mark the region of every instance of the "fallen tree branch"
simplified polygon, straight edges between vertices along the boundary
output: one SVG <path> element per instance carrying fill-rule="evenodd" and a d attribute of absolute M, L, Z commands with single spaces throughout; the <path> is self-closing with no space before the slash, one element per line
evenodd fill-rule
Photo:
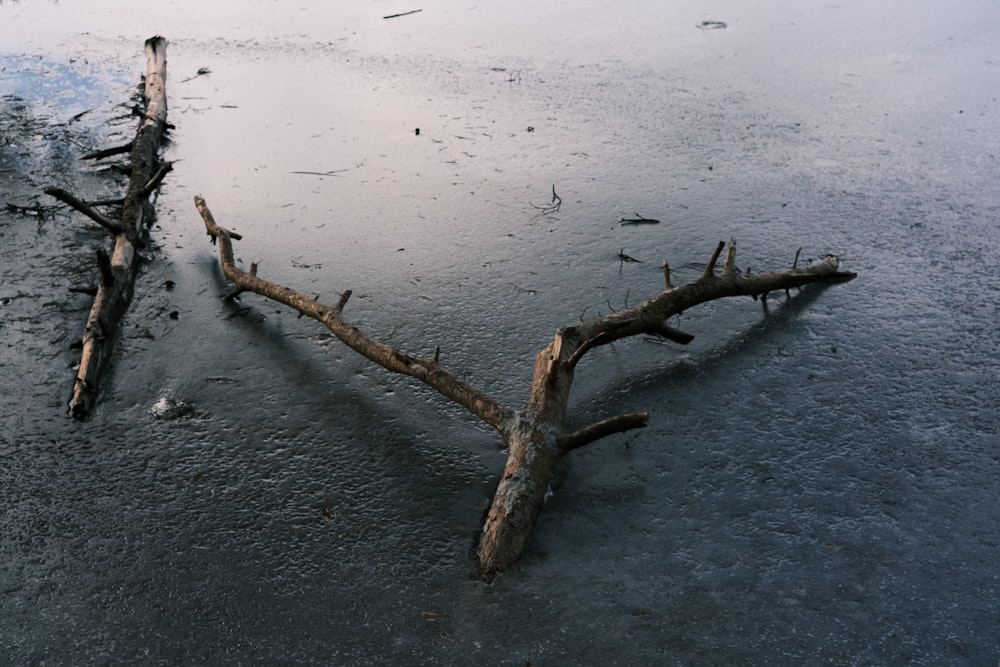
<path fill-rule="evenodd" d="M 81 341 L 82 352 L 69 405 L 70 412 L 75 419 L 86 420 L 92 412 L 114 335 L 131 299 L 138 266 L 137 248 L 141 247 L 144 230 L 154 216 L 148 197 L 169 170 L 169 164 L 162 163 L 158 156 L 162 135 L 166 127 L 166 39 L 156 36 L 144 42 L 147 67 L 144 88 L 144 110 L 140 127 L 134 140 L 125 146 L 89 154 L 85 159 L 95 159 L 130 151 L 129 180 L 118 222 L 111 220 L 70 193 L 55 187 L 46 187 L 45 192 L 98 222 L 115 236 L 113 249 L 110 255 L 101 248 L 96 254 L 100 277 Z"/>
<path fill-rule="evenodd" d="M 232 233 L 217 224 L 202 197 L 195 197 L 195 204 L 214 243 L 218 244 L 222 273 L 234 284 L 233 290 L 254 292 L 287 305 L 325 325 L 335 336 L 357 352 L 390 371 L 415 377 L 490 424 L 501 436 L 508 448 L 508 460 L 482 527 L 477 550 L 479 573 L 488 577 L 505 570 L 523 555 L 555 467 L 564 455 L 607 436 L 646 426 L 650 415 L 644 412 L 611 417 L 570 432 L 567 415 L 570 393 L 576 367 L 585 354 L 596 348 L 633 335 L 654 335 L 687 344 L 693 337 L 668 326 L 666 320 L 698 304 L 729 296 L 756 296 L 805 284 L 849 280 L 857 274 L 841 269 L 839 260 L 833 254 L 806 267 L 752 275 L 741 273 L 735 266 L 735 243 L 729 243 L 721 273 L 716 272 L 717 261 L 727 244 L 719 243 L 700 277 L 685 285 L 671 286 L 665 262 L 666 287 L 660 294 L 634 307 L 558 329 L 551 343 L 537 354 L 531 388 L 524 408 L 512 409 L 445 370 L 439 363 L 439 348 L 431 361 L 415 357 L 368 337 L 341 316 L 351 292 L 345 291 L 335 306 L 324 305 L 316 299 L 238 269 L 233 262 Z"/>

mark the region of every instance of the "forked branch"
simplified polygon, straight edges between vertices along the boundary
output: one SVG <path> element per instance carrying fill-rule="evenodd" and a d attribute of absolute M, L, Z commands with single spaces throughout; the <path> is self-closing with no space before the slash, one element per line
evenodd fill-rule
<path fill-rule="evenodd" d="M 388 370 L 417 378 L 493 426 L 504 439 L 509 457 L 483 525 L 477 549 L 479 573 L 488 577 L 508 569 L 525 552 L 532 529 L 543 505 L 550 478 L 563 455 L 607 436 L 646 426 L 650 416 L 644 412 L 612 416 L 576 430 L 569 430 L 567 413 L 572 382 L 578 362 L 593 349 L 627 337 L 642 334 L 658 336 L 684 344 L 694 337 L 667 325 L 668 319 L 699 303 L 736 295 L 756 296 L 809 283 L 849 280 L 856 274 L 841 269 L 839 260 L 831 255 L 804 268 L 750 275 L 737 270 L 735 243 L 729 243 L 720 274 L 714 268 L 727 244 L 719 243 L 699 278 L 680 287 L 671 286 L 669 269 L 664 262 L 665 288 L 661 293 L 637 306 L 558 329 L 551 343 L 538 353 L 531 388 L 524 409 L 514 410 L 444 369 L 439 362 L 439 347 L 431 360 L 413 356 L 374 340 L 344 320 L 343 311 L 351 292 L 346 290 L 334 306 L 326 306 L 314 298 L 242 271 L 234 265 L 231 239 L 239 236 L 218 225 L 201 197 L 194 198 L 209 235 L 218 245 L 223 274 L 234 284 L 233 292 L 252 291 L 287 305 L 320 322 L 349 347 Z"/>

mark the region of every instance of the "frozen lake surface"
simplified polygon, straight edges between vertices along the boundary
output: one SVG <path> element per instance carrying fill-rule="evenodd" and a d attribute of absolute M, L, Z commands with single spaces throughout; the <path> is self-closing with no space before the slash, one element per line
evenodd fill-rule
<path fill-rule="evenodd" d="M 7 664 L 994 664 L 1000 655 L 998 341 L 1000 11 L 993 3 L 883 2 L 864 9 L 785 2 L 451 3 L 164 3 L 0 1 L 0 205 L 0 274 L 0 499 L 0 662 Z M 841 255 L 859 279 L 771 301 L 768 314 L 754 301 L 716 302 L 685 314 L 679 325 L 697 337 L 687 348 L 631 340 L 593 352 L 578 370 L 574 409 L 581 424 L 617 412 L 651 411 L 650 427 L 596 443 L 566 457 L 524 561 L 491 584 L 473 579 L 470 549 L 506 458 L 493 431 L 430 391 L 354 356 L 314 322 L 252 295 L 233 305 L 192 199 L 203 195 L 220 223 L 244 234 L 235 252 L 263 276 L 331 302 L 352 288 L 348 318 L 377 338 L 422 356 L 441 346 L 443 363 L 512 406 L 524 403 L 535 356 L 559 326 L 643 300 L 662 288 L 661 260 L 669 261 L 679 280 L 694 279 L 718 241 L 736 237 L 741 268 L 782 268 L 801 245 L 805 256 Z M 171 172 L 156 202 L 160 217 L 95 417 L 80 425 L 65 414 L 89 297 L 68 290 L 93 283 L 93 247 L 108 244 L 104 233 L 40 193 L 51 183 L 92 198 L 119 194 L 121 178 L 78 159 L 85 152 L 130 140 L 130 99 L 145 67 L 141 44 L 155 33 L 167 36 Z M 658 226 L 620 226 L 636 214 L 662 220 Z M 563 206 L 545 215 L 554 187 Z"/>

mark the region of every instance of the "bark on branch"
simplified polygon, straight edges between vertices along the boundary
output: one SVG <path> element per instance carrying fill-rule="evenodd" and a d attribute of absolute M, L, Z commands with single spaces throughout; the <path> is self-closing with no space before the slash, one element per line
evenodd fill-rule
<path fill-rule="evenodd" d="M 408 354 L 372 339 L 347 321 L 342 312 L 351 291 L 347 290 L 335 306 L 327 306 L 309 296 L 263 279 L 239 269 L 234 263 L 231 239 L 240 237 L 216 224 L 203 198 L 195 196 L 195 204 L 203 219 L 207 232 L 219 247 L 220 262 L 225 276 L 233 283 L 235 292 L 254 292 L 284 304 L 322 323 L 338 338 L 355 351 L 390 371 L 416 378 L 465 408 L 504 435 L 507 425 L 513 420 L 513 411 L 478 388 L 463 381 L 445 369 L 438 361 L 425 359 Z"/>
<path fill-rule="evenodd" d="M 147 68 L 144 87 L 145 114 L 135 139 L 127 146 L 87 156 L 83 159 L 94 159 L 123 152 L 130 152 L 130 176 L 119 221 L 113 221 L 68 192 L 54 187 L 45 188 L 46 192 L 97 222 L 114 235 L 114 245 L 110 258 L 104 250 L 98 251 L 98 267 L 101 277 L 82 338 L 82 353 L 69 406 L 70 412 L 75 419 L 84 420 L 90 416 L 96 399 L 101 378 L 110 355 L 113 337 L 132 297 L 134 283 L 138 269 L 138 248 L 142 247 L 142 235 L 154 215 L 148 197 L 169 170 L 169 165 L 162 163 L 158 156 L 161 139 L 166 126 L 166 39 L 158 36 L 145 41 Z"/>
<path fill-rule="evenodd" d="M 201 196 L 194 199 L 212 241 L 218 243 L 222 271 L 234 285 L 234 292 L 251 291 L 285 304 L 322 323 L 350 348 L 386 369 L 419 379 L 497 429 L 509 451 L 507 463 L 482 528 L 477 549 L 479 574 L 489 577 L 507 569 L 522 556 L 542 506 L 549 481 L 560 459 L 569 452 L 608 436 L 648 425 L 647 412 L 613 416 L 577 430 L 568 430 L 568 405 L 575 369 L 581 358 L 592 349 L 631 336 L 644 334 L 659 336 L 687 344 L 693 337 L 666 325 L 667 319 L 703 302 L 738 295 L 758 296 L 807 284 L 851 280 L 856 274 L 842 269 L 839 260 L 832 254 L 806 267 L 747 276 L 735 267 L 736 243 L 719 243 L 699 278 L 682 286 L 672 286 L 665 262 L 666 287 L 660 294 L 634 307 L 558 329 L 552 341 L 537 355 L 532 385 L 524 408 L 512 409 L 444 369 L 437 361 L 414 357 L 376 341 L 349 324 L 341 315 L 351 291 L 345 291 L 335 306 L 327 306 L 306 295 L 239 270 L 234 264 L 231 239 L 239 237 L 218 225 Z M 715 271 L 721 251 L 726 250 L 721 273 Z"/>

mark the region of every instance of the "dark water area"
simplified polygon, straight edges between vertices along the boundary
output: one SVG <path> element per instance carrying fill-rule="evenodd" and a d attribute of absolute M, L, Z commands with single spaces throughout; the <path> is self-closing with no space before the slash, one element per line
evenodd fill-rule
<path fill-rule="evenodd" d="M 437 664 L 441 665 L 710 664 L 994 665 L 1000 657 L 998 343 L 1000 12 L 990 3 L 883 2 L 868 8 L 737 2 L 463 6 L 425 4 L 419 14 L 382 19 L 418 7 L 381 3 L 171 3 L 139 11 L 123 2 L 0 2 L 0 664 Z M 593 444 L 564 460 L 524 561 L 492 583 L 475 580 L 469 551 L 505 460 L 495 433 L 429 390 L 375 368 L 297 314 L 250 295 L 233 305 L 191 199 L 202 194 L 220 222 L 244 234 L 236 254 L 266 277 L 330 301 L 352 288 L 347 316 L 375 337 L 420 355 L 441 347 L 443 363 L 514 407 L 525 401 L 534 356 L 559 326 L 646 299 L 662 288 L 661 260 L 670 261 L 677 281 L 695 278 L 718 240 L 738 239 L 738 266 L 759 271 L 834 252 L 860 277 L 850 283 L 771 299 L 767 313 L 753 300 L 707 303 L 674 323 L 697 338 L 686 348 L 629 340 L 590 353 L 578 369 L 572 414 L 579 422 L 648 409 L 651 426 Z M 106 235 L 40 192 L 51 183 L 94 199 L 120 193 L 122 177 L 78 159 L 84 152 L 128 141 L 145 38 L 168 37 L 169 159 L 176 161 L 156 200 L 159 217 L 95 417 L 78 425 L 65 412 L 90 297 L 68 291 L 95 281 L 91 257 Z M 662 220 L 660 225 L 619 225 L 636 214 Z M 543 214 L 554 187 L 563 202 L 558 212 Z"/>

